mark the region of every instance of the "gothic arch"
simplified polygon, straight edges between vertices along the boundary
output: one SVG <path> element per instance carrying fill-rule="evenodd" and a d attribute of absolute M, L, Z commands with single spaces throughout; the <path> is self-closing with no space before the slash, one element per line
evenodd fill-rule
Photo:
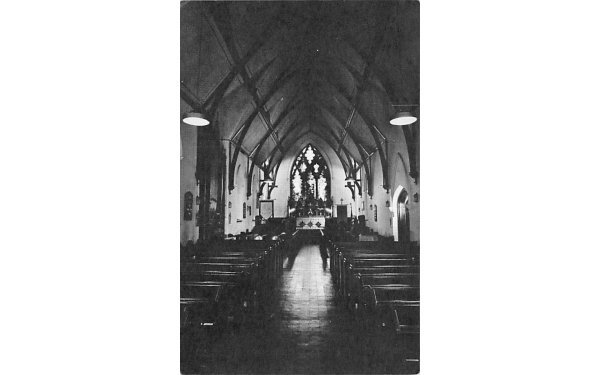
<path fill-rule="evenodd" d="M 298 198 L 302 196 L 305 200 L 308 196 L 318 199 L 320 198 L 324 201 L 329 199 L 331 195 L 331 169 L 326 160 L 319 150 L 309 142 L 297 155 L 292 162 L 290 169 L 290 197 Z"/>
<path fill-rule="evenodd" d="M 399 241 L 400 235 L 398 225 L 399 217 L 398 206 L 399 202 L 407 206 L 409 202 L 407 189 L 402 186 L 403 185 L 399 185 L 394 192 L 391 205 L 390 203 L 390 208 L 392 212 L 392 224 L 394 239 L 394 241 Z"/>

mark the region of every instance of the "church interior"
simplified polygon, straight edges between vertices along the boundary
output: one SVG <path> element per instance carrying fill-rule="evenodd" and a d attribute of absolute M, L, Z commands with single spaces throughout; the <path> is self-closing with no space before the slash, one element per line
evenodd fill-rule
<path fill-rule="evenodd" d="M 418 1 L 292 2 L 180 2 L 180 352 L 182 373 L 419 373 L 420 140 L 419 133 L 419 5 Z"/>

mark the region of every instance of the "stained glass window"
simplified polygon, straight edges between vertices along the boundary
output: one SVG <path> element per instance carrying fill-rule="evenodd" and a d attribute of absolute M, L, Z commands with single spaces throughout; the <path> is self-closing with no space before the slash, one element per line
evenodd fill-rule
<path fill-rule="evenodd" d="M 290 195 L 296 202 L 301 198 L 304 200 L 311 199 L 328 201 L 330 193 L 330 173 L 323 157 L 315 147 L 309 144 L 301 152 L 295 161 L 291 171 L 291 184 Z"/>
<path fill-rule="evenodd" d="M 301 193 L 301 185 L 302 181 L 300 175 L 300 173 L 297 169 L 294 174 L 294 176 L 292 180 L 292 196 L 296 196 L 295 195 L 299 196 Z"/>
<path fill-rule="evenodd" d="M 313 161 L 315 155 L 313 149 L 311 148 L 313 147 L 309 145 L 306 149 L 305 155 L 309 163 Z"/>
<path fill-rule="evenodd" d="M 327 196 L 328 182 L 327 180 L 322 174 L 318 180 L 318 197 L 324 200 L 324 201 L 327 200 Z"/>

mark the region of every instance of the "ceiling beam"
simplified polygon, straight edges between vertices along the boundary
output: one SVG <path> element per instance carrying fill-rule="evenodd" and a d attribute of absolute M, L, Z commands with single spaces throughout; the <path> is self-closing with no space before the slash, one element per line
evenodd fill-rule
<path fill-rule="evenodd" d="M 417 146 L 418 128 L 419 124 L 417 123 L 406 126 L 401 126 L 406 143 L 409 161 L 409 175 L 414 179 L 416 184 L 419 174 L 416 163 L 418 156 Z M 392 81 L 384 70 L 373 66 L 373 70 L 381 77 L 379 80 L 383 88 L 384 92 L 387 96 L 391 104 L 405 103 L 409 100 L 405 97 L 399 98 L 390 84 Z M 356 47 L 356 42 L 349 36 L 347 36 L 346 41 L 347 45 L 361 57 L 365 61 L 367 57 Z M 352 74 L 356 76 L 356 70 L 345 64 L 344 64 Z M 372 84 L 373 87 L 379 89 L 376 85 Z M 367 120 L 361 115 L 365 121 Z"/>
<path fill-rule="evenodd" d="M 276 121 L 272 125 L 271 129 L 267 131 L 263 137 L 259 142 L 254 148 L 251 153 L 253 154 L 258 153 L 266 141 L 269 137 L 271 132 L 275 132 L 277 128 L 287 116 L 293 112 L 303 102 L 294 101 L 295 96 L 288 104 L 280 114 Z"/>
<path fill-rule="evenodd" d="M 225 54 L 230 56 L 235 66 L 239 64 L 241 59 L 237 51 L 233 34 L 233 26 L 231 22 L 232 19 L 228 10 L 228 4 L 223 4 L 223 6 L 217 8 L 217 12 L 212 14 L 211 18 L 208 22 L 216 38 L 224 41 L 224 43 L 219 43 Z M 272 129 L 269 112 L 265 110 L 256 85 L 257 78 L 252 79 L 249 74 L 245 63 L 239 71 L 243 83 L 247 90 L 251 94 L 255 106 L 259 108 L 259 116 L 266 127 L 268 131 Z M 272 139 L 275 143 L 276 147 L 281 147 L 276 134 L 269 132 Z M 263 73 L 271 65 L 274 60 L 273 59 L 262 68 Z M 270 24 L 275 24 L 277 20 L 277 16 Z"/>
<path fill-rule="evenodd" d="M 246 135 L 254 119 L 258 114 L 262 106 L 267 103 L 276 92 L 288 82 L 293 75 L 291 74 L 284 75 L 288 72 L 283 71 L 272 86 L 270 90 L 255 109 L 241 126 L 232 138 L 233 139 L 237 139 L 239 145 L 242 145 Z M 233 190 L 234 186 L 234 176 L 233 170 L 230 170 L 229 177 L 229 190 Z M 236 146 L 231 163 L 237 162 L 240 146 Z"/>
<path fill-rule="evenodd" d="M 199 100 L 195 103 L 194 110 L 200 110 L 207 113 L 210 117 L 214 117 L 216 111 L 228 88 L 241 70 L 267 42 L 273 34 L 275 36 L 275 28 L 281 24 L 281 21 L 279 15 L 275 18 L 278 22 L 273 22 L 267 27 L 265 29 L 240 60 L 238 63 L 231 67 L 228 73 L 206 99 L 202 102 Z M 201 13 L 205 20 L 209 20 L 206 14 L 210 13 L 206 8 L 206 4 L 202 2 L 197 3 L 201 8 Z M 182 91 L 182 97 L 184 94 Z"/>
<path fill-rule="evenodd" d="M 327 107 L 324 100 L 321 100 L 317 97 L 309 97 L 308 100 L 311 100 L 317 108 L 321 111 L 326 113 L 334 119 L 336 124 L 343 129 L 344 125 L 331 108 Z M 349 127 L 348 132 L 350 138 L 357 148 L 358 150 L 358 144 L 360 143 L 357 138 L 355 132 L 354 134 Z M 322 116 L 324 123 L 328 123 Z"/>
<path fill-rule="evenodd" d="M 295 78 L 295 72 L 288 73 L 288 68 L 280 73 L 278 77 L 276 78 L 269 91 L 262 99 L 259 105 L 255 105 L 255 110 L 259 113 L 261 107 L 265 105 L 274 95 L 278 91 L 282 88 L 294 78 Z M 232 137 L 233 138 L 241 137 L 241 142 L 245 137 L 247 130 L 244 122 L 235 132 Z"/>
<path fill-rule="evenodd" d="M 296 97 L 299 90 L 297 90 L 295 95 L 277 119 L 270 130 L 263 137 L 253 150 L 251 154 L 254 155 L 250 168 L 249 172 L 248 177 L 251 178 L 253 171 L 254 167 L 257 163 L 257 158 L 259 153 L 269 136 L 271 132 L 274 132 L 277 127 L 283 122 L 282 120 L 298 106 L 298 102 L 294 102 L 295 97 Z M 247 189 L 247 196 L 251 196 L 251 189 Z M 275 147 L 272 149 L 275 150 L 279 148 Z M 281 138 L 279 141 L 282 142 Z M 247 185 L 250 186 L 250 184 Z"/>

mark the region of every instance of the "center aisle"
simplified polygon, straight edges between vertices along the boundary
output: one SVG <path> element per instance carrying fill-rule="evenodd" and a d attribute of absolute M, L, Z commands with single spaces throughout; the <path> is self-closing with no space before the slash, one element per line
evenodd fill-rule
<path fill-rule="evenodd" d="M 384 368 L 378 368 L 376 348 L 368 337 L 361 333 L 358 324 L 351 315 L 343 308 L 336 306 L 331 275 L 328 267 L 324 269 L 318 245 L 303 245 L 296 255 L 285 259 L 283 275 L 278 287 L 273 290 L 272 299 L 262 314 L 262 318 L 248 324 L 238 331 L 225 334 L 210 347 L 198 350 L 196 369 L 200 373 L 343 373 L 386 372 Z"/>
<path fill-rule="evenodd" d="M 280 294 L 278 323 L 282 341 L 281 348 L 275 348 L 276 352 L 281 352 L 279 356 L 288 359 L 286 365 L 277 370 L 298 373 L 320 373 L 325 372 L 332 359 L 331 354 L 326 350 L 331 340 L 333 324 L 336 319 L 334 293 L 331 275 L 328 269 L 323 269 L 323 265 L 319 250 L 317 245 L 304 245 L 295 259 L 287 259 L 284 265 L 284 272 Z"/>

